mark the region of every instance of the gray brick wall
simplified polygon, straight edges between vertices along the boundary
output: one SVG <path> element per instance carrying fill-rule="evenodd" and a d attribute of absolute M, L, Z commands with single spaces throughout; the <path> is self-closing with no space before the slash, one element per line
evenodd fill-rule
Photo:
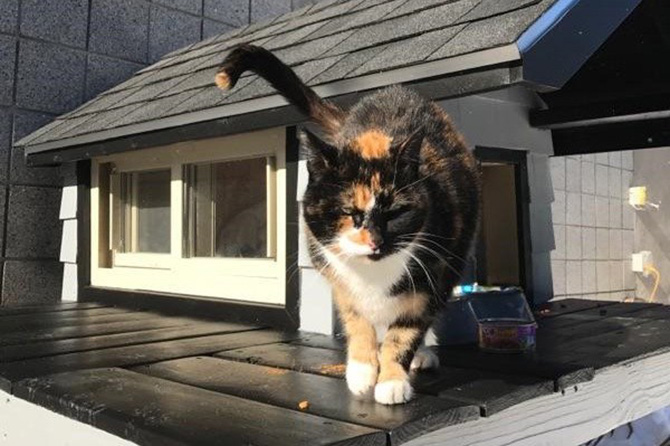
<path fill-rule="evenodd" d="M 630 266 L 631 255 L 634 251 L 634 211 L 627 203 L 628 191 L 633 175 L 633 155 L 631 151 L 564 157 L 552 157 L 550 161 L 551 175 L 554 191 L 552 207 L 555 247 L 551 254 L 554 297 L 583 297 L 605 300 L 622 300 L 635 294 L 635 279 Z"/>
<path fill-rule="evenodd" d="M 25 167 L 22 150 L 12 149 L 12 143 L 64 113 L 131 76 L 134 72 L 155 61 L 166 53 L 215 34 L 246 24 L 251 20 L 262 20 L 312 2 L 301 0 L 0 0 L 0 187 L 0 239 L 1 259 L 0 305 L 52 302 L 65 295 L 72 299 L 71 287 L 62 289 L 63 266 L 59 261 L 62 222 L 59 218 L 61 186 L 73 183 L 72 167 L 30 169 Z M 61 254 L 67 277 L 73 277 L 73 259 Z M 64 222 L 74 217 L 66 213 Z"/>

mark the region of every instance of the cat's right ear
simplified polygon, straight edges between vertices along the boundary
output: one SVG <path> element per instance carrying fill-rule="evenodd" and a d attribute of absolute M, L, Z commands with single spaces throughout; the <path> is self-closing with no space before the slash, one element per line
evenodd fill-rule
<path fill-rule="evenodd" d="M 300 137 L 302 149 L 305 154 L 307 162 L 307 167 L 310 177 L 314 179 L 321 179 L 328 171 L 333 169 L 336 165 L 338 160 L 338 149 L 335 147 L 325 142 L 308 130 L 302 130 Z"/>

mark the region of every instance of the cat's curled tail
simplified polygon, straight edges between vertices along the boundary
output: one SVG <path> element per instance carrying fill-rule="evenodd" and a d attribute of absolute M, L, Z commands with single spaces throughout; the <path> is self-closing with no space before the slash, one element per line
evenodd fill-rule
<path fill-rule="evenodd" d="M 269 51 L 260 47 L 248 44 L 241 44 L 234 49 L 224 60 L 220 66 L 215 78 L 216 85 L 223 90 L 228 90 L 234 87 L 241 75 L 246 71 L 252 71 L 269 82 L 281 94 L 290 102 L 298 107 L 300 111 L 324 129 L 328 134 L 333 135 L 338 131 L 342 124 L 344 117 L 344 112 L 334 104 L 320 97 L 298 77 L 294 71 Z"/>

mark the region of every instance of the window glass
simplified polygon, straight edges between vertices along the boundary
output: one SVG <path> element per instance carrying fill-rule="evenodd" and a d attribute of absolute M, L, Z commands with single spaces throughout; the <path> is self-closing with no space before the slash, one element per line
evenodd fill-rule
<path fill-rule="evenodd" d="M 120 193 L 118 205 L 118 218 L 115 222 L 118 236 L 118 251 L 123 252 L 156 253 L 170 253 L 170 188 L 171 174 L 170 169 L 153 171 L 124 173 L 118 177 Z"/>
<path fill-rule="evenodd" d="M 186 232 L 185 253 L 193 257 L 264 258 L 271 257 L 272 250 L 268 242 L 268 178 L 271 162 L 269 158 L 252 159 L 193 165 L 185 167 L 186 186 L 185 213 L 189 230 Z"/>

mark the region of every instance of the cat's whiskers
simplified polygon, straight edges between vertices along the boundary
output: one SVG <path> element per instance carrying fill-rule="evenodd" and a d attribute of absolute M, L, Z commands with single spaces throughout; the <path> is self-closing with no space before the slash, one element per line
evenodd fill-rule
<path fill-rule="evenodd" d="M 414 243 L 417 248 L 423 249 L 431 254 L 441 261 L 448 267 L 460 278 L 462 278 L 462 274 L 451 265 L 446 258 L 443 257 L 433 250 L 419 243 Z"/>
<path fill-rule="evenodd" d="M 409 184 L 404 186 L 394 192 L 398 193 L 406 189 L 422 182 L 430 178 L 436 174 L 437 172 L 430 174 L 423 177 Z"/>
<path fill-rule="evenodd" d="M 407 264 L 403 264 L 403 268 L 406 272 L 411 285 L 412 285 L 413 292 L 416 296 L 417 292 L 416 289 L 416 285 L 414 281 L 410 270 Z"/>
<path fill-rule="evenodd" d="M 407 235 L 413 236 L 417 235 L 421 235 L 433 237 L 449 241 L 457 240 L 456 239 L 455 237 L 446 237 L 423 231 L 419 231 L 419 232 L 404 234 Z"/>
<path fill-rule="evenodd" d="M 444 260 L 451 259 L 455 259 L 459 261 L 464 265 L 468 262 L 459 256 L 455 254 L 450 250 L 442 245 L 431 240 L 420 237 L 415 237 L 414 241 L 415 240 L 420 241 L 426 243 L 431 243 L 435 247 L 441 249 L 447 256 Z"/>
<path fill-rule="evenodd" d="M 434 278 L 430 274 L 427 268 L 420 258 L 413 253 L 410 248 L 411 248 L 417 245 L 413 244 L 408 244 L 404 246 L 406 247 L 402 247 L 401 251 L 405 252 L 409 256 L 415 261 L 424 272 L 427 278 L 429 284 L 435 295 L 439 294 L 438 293 L 434 282 Z"/>
<path fill-rule="evenodd" d="M 318 245 L 319 252 L 324 260 L 325 264 L 318 270 L 321 275 L 329 266 L 333 266 L 331 258 L 341 261 L 343 257 L 345 262 L 351 257 L 345 253 L 341 251 L 336 251 L 330 248 L 337 247 L 338 243 L 337 242 L 333 242 L 326 245 Z M 334 267 L 329 269 L 335 277 L 334 278 L 339 280 L 343 278 L 341 271 L 337 268 Z"/>
<path fill-rule="evenodd" d="M 400 240 L 412 242 L 427 242 L 433 244 L 436 248 L 440 248 L 448 257 L 444 260 L 453 258 L 450 251 L 440 244 L 425 238 L 419 235 L 406 235 L 398 237 Z"/>
<path fill-rule="evenodd" d="M 299 272 L 300 268 L 299 264 L 299 260 L 295 260 L 287 269 L 287 273 L 289 274 L 287 280 L 288 283 L 290 283 L 294 276 L 295 275 Z"/>
<path fill-rule="evenodd" d="M 448 238 L 425 232 L 421 231 L 416 233 L 406 234 L 406 236 L 411 236 L 416 238 L 420 238 L 424 241 L 426 241 L 438 246 L 445 251 L 448 255 L 457 259 L 466 264 L 467 260 L 460 256 L 456 254 L 441 244 L 435 241 L 430 239 L 430 237 L 433 237 L 451 241 L 456 240 L 453 238 Z"/>

